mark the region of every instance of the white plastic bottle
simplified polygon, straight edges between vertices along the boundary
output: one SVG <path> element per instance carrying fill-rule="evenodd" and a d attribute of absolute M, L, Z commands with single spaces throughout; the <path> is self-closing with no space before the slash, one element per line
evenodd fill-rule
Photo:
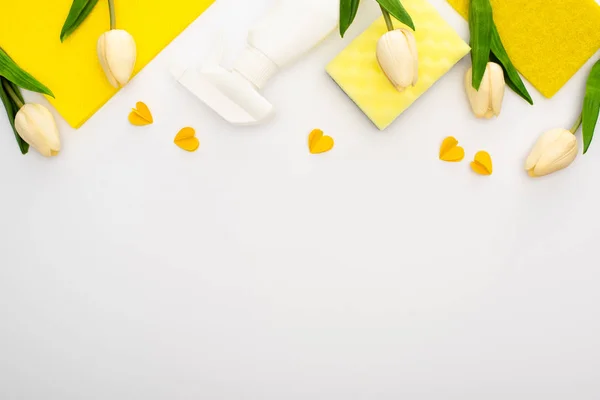
<path fill-rule="evenodd" d="M 227 70 L 219 65 L 219 60 L 200 69 L 181 67 L 172 68 L 172 73 L 179 82 L 226 120 L 233 124 L 242 125 L 260 123 L 271 115 L 273 107 L 259 92 L 274 74 L 297 59 L 316 46 L 325 38 L 334 31 L 338 23 L 339 0 L 278 0 L 273 8 L 249 31 L 246 49 L 234 65 L 233 70 Z"/>

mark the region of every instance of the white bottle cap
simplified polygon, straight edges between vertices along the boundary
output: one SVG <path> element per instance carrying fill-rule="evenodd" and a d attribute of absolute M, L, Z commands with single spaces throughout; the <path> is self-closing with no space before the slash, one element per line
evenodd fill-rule
<path fill-rule="evenodd" d="M 261 52 L 255 48 L 248 45 L 245 50 L 235 64 L 234 69 L 246 79 L 259 89 L 261 89 L 274 74 L 278 72 L 278 67 L 274 62 Z"/>

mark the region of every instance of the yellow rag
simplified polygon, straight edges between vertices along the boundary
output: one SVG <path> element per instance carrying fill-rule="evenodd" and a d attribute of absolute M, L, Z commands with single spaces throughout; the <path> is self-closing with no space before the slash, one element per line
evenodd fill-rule
<path fill-rule="evenodd" d="M 592 0 L 491 0 L 494 14 L 494 19 L 508 54 L 516 67 L 523 76 L 547 98 L 553 97 L 600 47 L 600 7 Z M 467 18 L 470 0 L 447 0 L 464 18 Z"/>
<path fill-rule="evenodd" d="M 20 0 L 3 2 L 0 17 L 0 46 L 22 67 L 51 89 L 57 98 L 49 100 L 70 126 L 78 128 L 110 99 L 117 92 L 107 81 L 98 60 L 96 47 L 98 39 L 102 33 L 109 29 L 109 13 L 106 1 L 100 1 L 87 19 L 64 43 L 60 43 L 60 33 L 71 6 L 72 0 Z M 209 6 L 215 0 L 135 0 L 116 1 L 117 28 L 126 30 L 134 36 L 137 45 L 138 55 L 135 73 L 139 72 L 146 65 Z"/>

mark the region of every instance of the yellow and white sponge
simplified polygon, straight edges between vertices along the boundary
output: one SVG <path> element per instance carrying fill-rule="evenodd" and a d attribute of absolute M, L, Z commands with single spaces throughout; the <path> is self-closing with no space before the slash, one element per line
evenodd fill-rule
<path fill-rule="evenodd" d="M 386 128 L 462 58 L 469 53 L 470 48 L 441 16 L 434 7 L 425 0 L 403 0 L 403 4 L 412 17 L 416 27 L 415 35 L 419 56 L 419 75 L 418 84 L 399 93 L 390 82 L 379 66 L 376 55 L 377 40 L 388 31 L 383 16 L 376 21 L 327 65 L 326 70 L 342 89 L 381 131 Z M 396 20 L 394 26 L 399 27 L 404 26 Z"/>

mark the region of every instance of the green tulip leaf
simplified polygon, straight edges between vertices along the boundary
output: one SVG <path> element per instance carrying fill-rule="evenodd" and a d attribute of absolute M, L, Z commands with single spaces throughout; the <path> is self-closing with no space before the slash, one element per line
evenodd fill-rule
<path fill-rule="evenodd" d="M 479 90 L 489 59 L 491 47 L 492 35 L 492 29 L 494 24 L 492 10 L 489 0 L 471 0 L 469 11 L 469 22 L 472 64 L 472 84 L 474 89 Z"/>
<path fill-rule="evenodd" d="M 415 32 L 415 27 L 412 18 L 403 6 L 399 0 L 377 0 L 380 6 L 384 9 L 395 18 L 395 19 L 409 27 Z"/>
<path fill-rule="evenodd" d="M 359 6 L 360 0 L 340 0 L 340 19 L 339 23 L 340 35 L 343 37 L 346 32 L 354 20 L 356 16 Z"/>
<path fill-rule="evenodd" d="M 18 86 L 13 83 L 9 81 L 7 81 L 7 83 L 12 89 L 21 103 L 25 104 L 25 101 L 21 92 L 21 91 Z"/>
<path fill-rule="evenodd" d="M 94 8 L 98 2 L 98 0 L 74 0 L 69 13 L 61 31 L 60 37 L 61 43 L 68 37 L 81 25 L 91 12 Z"/>
<path fill-rule="evenodd" d="M 19 67 L 8 55 L 5 51 L 0 48 L 0 75 L 19 87 L 31 91 L 48 95 L 54 97 L 53 92 L 28 73 Z"/>
<path fill-rule="evenodd" d="M 503 68 L 506 81 L 506 84 L 516 93 L 530 104 L 533 105 L 533 101 L 520 76 L 510 59 L 503 45 L 499 34 L 495 25 L 492 28 L 491 52 L 492 52 L 490 57 L 492 61 L 498 63 Z"/>
<path fill-rule="evenodd" d="M 584 155 L 588 150 L 592 141 L 600 112 L 600 61 L 597 61 L 593 67 L 587 81 L 583 109 L 583 125 Z"/>
<path fill-rule="evenodd" d="M 7 92 L 5 85 L 11 85 L 11 87 L 22 101 L 22 96 L 19 89 L 13 85 L 8 81 L 0 76 L 0 98 L 5 108 L 16 139 L 22 154 L 27 154 L 29 149 L 29 145 L 21 138 L 16 129 L 15 124 L 15 117 L 18 111 L 18 106 L 14 102 Z"/>

